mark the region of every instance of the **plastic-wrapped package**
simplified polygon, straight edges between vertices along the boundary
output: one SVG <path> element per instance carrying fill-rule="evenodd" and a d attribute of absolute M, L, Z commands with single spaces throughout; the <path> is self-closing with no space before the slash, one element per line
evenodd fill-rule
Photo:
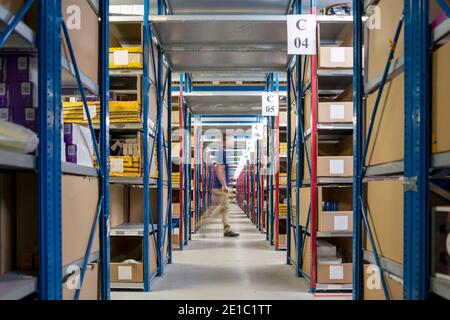
<path fill-rule="evenodd" d="M 327 15 L 331 15 L 348 16 L 352 15 L 352 7 L 351 3 L 341 3 L 343 4 L 338 4 L 330 6 L 325 9 L 326 12 L 324 13 Z"/>
<path fill-rule="evenodd" d="M 36 134 L 32 131 L 22 126 L 6 121 L 0 120 L 0 148 L 5 149 L 12 150 L 17 152 L 26 153 L 30 153 L 35 151 L 38 145 L 39 140 Z"/>

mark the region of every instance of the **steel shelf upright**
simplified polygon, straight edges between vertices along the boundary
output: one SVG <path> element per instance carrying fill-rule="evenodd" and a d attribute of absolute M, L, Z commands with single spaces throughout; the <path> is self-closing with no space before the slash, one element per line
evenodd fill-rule
<path fill-rule="evenodd" d="M 62 17 L 61 8 L 61 3 L 57 1 L 46 0 L 40 2 L 39 11 L 39 28 L 40 36 L 38 42 L 39 76 L 39 124 L 39 135 L 40 139 L 38 163 L 39 187 L 39 258 L 39 287 L 40 299 L 47 300 L 62 300 L 62 243 L 61 182 L 61 111 L 60 107 L 61 99 L 61 33 L 60 35 Z M 27 1 L 30 6 L 32 1 Z"/>

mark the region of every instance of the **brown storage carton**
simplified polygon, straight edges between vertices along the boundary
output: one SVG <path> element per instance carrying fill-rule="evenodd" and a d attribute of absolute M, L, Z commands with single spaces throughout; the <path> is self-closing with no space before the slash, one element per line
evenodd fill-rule
<path fill-rule="evenodd" d="M 143 188 L 130 188 L 129 223 L 143 223 Z M 150 189 L 150 204 L 153 216 L 153 223 L 156 224 L 158 220 L 157 219 L 158 210 L 157 191 L 156 189 Z M 167 197 L 168 193 L 167 189 L 164 189 L 163 202 L 164 208 L 164 218 L 167 213 Z"/>
<path fill-rule="evenodd" d="M 138 283 L 143 282 L 143 242 L 142 237 L 111 237 L 111 252 L 110 275 L 111 282 L 128 283 Z M 157 271 L 157 265 L 155 245 L 155 241 L 153 239 L 153 234 L 150 237 L 150 272 L 153 273 Z"/>
<path fill-rule="evenodd" d="M 365 264 L 364 267 L 364 293 L 363 291 L 364 300 L 386 300 L 381 282 L 379 270 L 376 265 L 369 264 Z M 389 295 L 391 300 L 403 300 L 403 286 L 399 278 L 384 272 L 384 275 Z"/>
<path fill-rule="evenodd" d="M 322 284 L 347 284 L 352 283 L 352 263 L 342 263 L 338 264 L 317 264 L 317 283 Z"/>
<path fill-rule="evenodd" d="M 320 102 L 318 106 L 318 123 L 353 123 L 353 102 Z"/>
<path fill-rule="evenodd" d="M 404 7 L 403 1 L 380 1 L 377 5 L 381 10 L 379 18 L 381 19 L 381 29 L 376 29 L 374 28 L 369 30 L 369 43 L 368 47 L 369 51 L 368 56 L 368 81 L 372 80 L 383 72 L 391 47 L 391 42 L 396 29 Z M 404 51 L 404 40 L 403 31 L 402 29 L 395 53 L 393 64 L 401 57 Z"/>
<path fill-rule="evenodd" d="M 179 217 L 180 215 L 180 203 L 173 203 L 172 206 L 172 217 Z"/>
<path fill-rule="evenodd" d="M 319 52 L 319 68 L 353 68 L 353 47 L 320 47 Z"/>
<path fill-rule="evenodd" d="M 404 156 L 404 77 L 402 73 L 390 82 L 386 84 L 380 103 L 373 127 L 372 138 L 369 144 L 367 155 L 366 165 L 376 165 L 403 160 Z M 378 91 L 368 96 L 367 102 L 366 125 L 368 127 Z"/>
<path fill-rule="evenodd" d="M 84 280 L 80 292 L 80 300 L 99 300 L 99 268 L 98 263 L 94 263 L 89 265 L 85 273 Z M 63 284 L 63 300 L 74 300 L 77 286 L 79 285 L 79 277 L 73 279 L 69 278 L 67 282 Z"/>
<path fill-rule="evenodd" d="M 16 175 L 16 259 L 16 265 L 18 269 L 28 271 L 35 271 L 38 267 L 38 206 L 38 182 L 37 175 L 33 173 L 20 173 Z"/>
<path fill-rule="evenodd" d="M 14 203 L 15 199 L 14 186 L 14 176 L 10 174 L 0 174 L 0 275 L 12 271 L 14 267 L 15 227 L 15 207 Z"/>
<path fill-rule="evenodd" d="M 110 226 L 113 227 L 123 224 L 126 220 L 125 214 L 126 210 L 127 201 L 126 194 L 126 188 L 122 185 L 111 184 L 110 187 Z"/>
<path fill-rule="evenodd" d="M 352 187 L 318 187 L 318 231 L 325 232 L 351 232 L 353 228 L 352 193 Z M 330 201 L 338 203 L 340 211 L 324 211 L 322 203 L 326 201 Z"/>
<path fill-rule="evenodd" d="M 16 15 L 23 6 L 24 2 L 24 0 L 0 0 L 0 5 L 4 6 L 5 8 L 13 14 Z"/>
<path fill-rule="evenodd" d="M 88 243 L 97 208 L 99 197 L 99 182 L 97 178 L 75 176 L 71 175 L 62 175 L 62 245 L 63 265 L 67 265 L 84 257 Z M 99 225 L 98 223 L 91 251 L 93 253 L 99 251 Z"/>
<path fill-rule="evenodd" d="M 432 96 L 432 128 L 432 152 L 435 153 L 450 151 L 450 127 L 448 124 L 448 119 L 450 119 L 450 110 L 447 96 L 450 71 L 450 62 L 448 58 L 450 55 L 450 42 L 449 42 L 434 52 L 432 58 L 433 75 Z"/>
<path fill-rule="evenodd" d="M 367 217 L 374 237 L 374 241 L 379 255 L 399 263 L 403 263 L 403 202 L 404 188 L 401 181 L 375 181 L 368 183 L 367 191 Z M 374 251 L 371 247 L 368 235 L 366 235 L 366 243 L 365 248 L 370 251 Z"/>
<path fill-rule="evenodd" d="M 328 211 L 330 212 L 319 210 L 318 227 L 319 231 L 326 232 L 351 232 L 353 229 L 353 211 Z"/>
<path fill-rule="evenodd" d="M 329 157 L 319 156 L 317 160 L 317 173 L 318 177 L 349 177 L 353 176 L 353 156 Z"/>

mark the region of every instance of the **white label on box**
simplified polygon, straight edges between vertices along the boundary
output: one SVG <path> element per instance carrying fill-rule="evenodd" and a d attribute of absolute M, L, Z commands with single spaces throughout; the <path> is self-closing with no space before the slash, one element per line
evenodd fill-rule
<path fill-rule="evenodd" d="M 316 55 L 316 31 L 317 21 L 315 15 L 288 15 L 287 21 L 288 49 L 288 54 L 293 55 Z"/>
<path fill-rule="evenodd" d="M 124 50 L 114 51 L 114 60 L 113 60 L 115 65 L 123 65 L 125 66 L 129 64 L 129 56 L 128 51 Z"/>
<path fill-rule="evenodd" d="M 334 230 L 337 231 L 344 231 L 349 229 L 348 227 L 349 225 L 348 216 L 335 216 L 334 219 Z"/>
<path fill-rule="evenodd" d="M 67 145 L 67 154 L 70 156 L 75 156 L 76 154 L 76 146 L 74 145 Z"/>
<path fill-rule="evenodd" d="M 97 115 L 96 111 L 97 113 L 96 105 L 88 105 L 89 114 L 91 118 L 91 120 L 95 118 Z M 86 112 L 84 106 L 83 108 L 83 112 L 84 120 L 88 120 Z"/>
<path fill-rule="evenodd" d="M 343 105 L 331 105 L 330 108 L 330 119 L 333 120 L 344 120 L 345 118 L 345 106 Z"/>
<path fill-rule="evenodd" d="M 36 112 L 35 108 L 26 108 L 25 113 L 25 120 L 28 121 L 35 121 L 36 117 Z"/>
<path fill-rule="evenodd" d="M 112 172 L 119 173 L 123 173 L 124 171 L 124 166 L 123 159 L 121 158 L 111 158 L 110 161 L 110 171 Z"/>
<path fill-rule="evenodd" d="M 118 279 L 121 280 L 132 280 L 132 267 L 130 266 L 119 266 L 118 269 Z"/>
<path fill-rule="evenodd" d="M 28 58 L 24 57 L 19 57 L 18 60 L 18 70 L 26 70 L 28 66 Z"/>
<path fill-rule="evenodd" d="M 3 120 L 8 121 L 9 119 L 9 109 L 5 108 L 0 108 L 0 120 Z"/>
<path fill-rule="evenodd" d="M 76 97 L 70 97 L 69 100 L 69 102 L 73 103 L 77 102 L 77 101 Z"/>
<path fill-rule="evenodd" d="M 331 48 L 330 53 L 331 57 L 330 58 L 331 62 L 336 63 L 344 63 L 346 59 L 345 58 L 345 48 L 342 48 L 339 47 L 335 48 Z"/>
<path fill-rule="evenodd" d="M 21 95 L 23 96 L 27 96 L 31 94 L 31 83 L 27 82 L 21 84 Z"/>
<path fill-rule="evenodd" d="M 274 92 L 263 92 L 262 97 L 262 115 L 265 116 L 278 116 L 279 110 L 279 97 L 278 93 Z"/>
<path fill-rule="evenodd" d="M 332 280 L 343 280 L 344 278 L 344 270 L 343 266 L 330 266 L 329 273 L 329 278 Z"/>
<path fill-rule="evenodd" d="M 4 83 L 0 83 L 0 94 L 1 96 L 5 96 L 6 94 L 6 84 Z"/>
<path fill-rule="evenodd" d="M 335 175 L 340 175 L 344 174 L 344 160 L 330 160 L 330 164 L 329 171 L 330 169 L 330 174 Z"/>

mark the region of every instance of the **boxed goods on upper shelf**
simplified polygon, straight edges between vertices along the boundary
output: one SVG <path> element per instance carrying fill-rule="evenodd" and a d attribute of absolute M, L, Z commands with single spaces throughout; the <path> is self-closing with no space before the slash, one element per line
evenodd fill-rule
<path fill-rule="evenodd" d="M 110 48 L 109 53 L 110 64 L 109 65 L 110 69 L 143 69 L 143 49 L 140 47 L 119 47 L 117 48 Z"/>

